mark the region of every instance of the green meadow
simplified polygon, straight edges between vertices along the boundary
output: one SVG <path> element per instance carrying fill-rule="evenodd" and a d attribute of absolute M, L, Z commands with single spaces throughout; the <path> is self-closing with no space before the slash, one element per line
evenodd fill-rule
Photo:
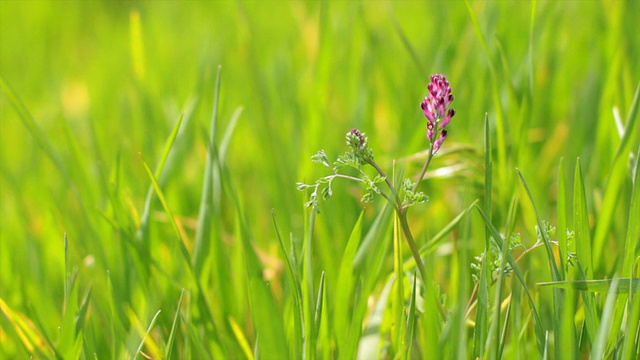
<path fill-rule="evenodd" d="M 117 1 L 6 1 L 0 1 L 0 359 L 133 359 L 640 359 L 640 123 L 640 2 L 633 0 L 571 1 Z M 445 74 L 454 96 L 446 140 L 433 157 L 422 104 L 432 74 Z M 344 136 L 353 128 L 365 133 L 379 171 L 361 158 Z M 399 206 L 395 199 L 416 199 L 426 195 L 410 207 Z M 317 155 L 322 149 L 329 162 L 324 165 Z M 428 158 L 429 164 L 423 179 L 419 175 Z"/>

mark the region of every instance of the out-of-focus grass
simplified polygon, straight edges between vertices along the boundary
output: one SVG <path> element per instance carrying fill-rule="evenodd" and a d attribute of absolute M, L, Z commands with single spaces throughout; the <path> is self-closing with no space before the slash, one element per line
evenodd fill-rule
<path fill-rule="evenodd" d="M 599 355 L 619 351 L 630 358 L 639 351 L 632 339 L 640 310 L 629 305 L 637 293 L 605 302 L 607 294 L 562 290 L 576 304 L 559 309 L 552 290 L 534 284 L 552 281 L 547 251 L 535 245 L 537 217 L 515 169 L 520 169 L 541 220 L 559 228 L 549 233 L 553 255 L 558 258 L 566 230 L 575 231 L 566 251 L 578 251 L 577 261 L 593 263 L 578 272 L 576 261 L 562 269 L 562 280 L 637 277 L 638 239 L 633 224 L 632 188 L 640 141 L 636 114 L 628 117 L 640 78 L 639 4 L 635 1 L 507 2 L 195 2 L 34 2 L 4 1 L 0 3 L 0 227 L 0 351 L 9 358 L 35 356 L 134 357 L 139 346 L 145 353 L 171 357 L 251 357 L 255 350 L 261 357 L 350 356 L 356 354 L 410 354 L 399 339 L 413 339 L 413 358 L 436 354 L 466 358 L 487 344 L 485 356 L 522 357 L 541 349 Z M 531 324 L 532 309 L 515 274 L 492 285 L 495 274 L 485 273 L 484 296 L 467 312 L 467 301 L 475 295 L 470 262 L 485 250 L 485 222 L 473 210 L 424 257 L 451 315 L 437 339 L 428 337 L 435 323 L 411 310 L 416 297 L 410 276 L 390 295 L 394 265 L 390 215 L 381 199 L 367 207 L 360 204 L 361 188 L 339 182 L 313 224 L 303 206 L 307 196 L 295 190 L 295 181 L 311 181 L 324 173 L 308 159 L 321 148 L 332 157 L 344 151 L 344 134 L 354 126 L 366 132 L 380 163 L 390 169 L 394 158 L 407 175 L 418 174 L 426 147 L 424 118 L 419 107 L 430 73 L 445 73 L 453 88 L 455 115 L 445 147 L 438 155 L 422 188 L 431 200 L 408 215 L 419 246 L 427 243 L 476 199 L 486 199 L 483 140 L 484 116 L 488 114 L 492 164 L 490 208 L 481 205 L 497 231 L 507 238 L 517 232 L 523 245 L 512 251 L 517 263 L 541 320 Z M 534 325 L 549 332 L 550 343 L 537 345 Z M 625 146 L 618 150 L 623 126 L 635 122 Z M 217 112 L 213 113 L 218 64 L 222 71 Z M 156 189 L 144 165 L 155 171 L 166 155 L 166 165 L 156 173 Z M 211 180 L 211 196 L 202 196 L 204 178 Z M 475 323 L 479 305 L 486 313 L 485 324 Z M 395 327 L 403 312 L 407 313 L 405 328 Z M 182 118 L 174 143 L 166 141 Z M 203 259 L 194 260 L 198 246 L 204 246 Z M 563 177 L 557 177 L 561 157 L 565 159 Z M 583 322 L 587 319 L 588 335 L 581 335 Z M 274 229 L 274 212 L 282 246 Z M 148 201 L 148 225 L 143 224 Z M 401 258 L 411 258 L 405 246 Z M 602 323 L 618 326 L 594 329 Z M 195 244 L 200 235 L 207 246 Z"/>

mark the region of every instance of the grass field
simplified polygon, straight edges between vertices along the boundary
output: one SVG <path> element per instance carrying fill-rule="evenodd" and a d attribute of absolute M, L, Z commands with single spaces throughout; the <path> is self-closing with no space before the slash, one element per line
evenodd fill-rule
<path fill-rule="evenodd" d="M 640 2 L 631 0 L 575 1 L 426 1 L 214 2 L 0 1 L 0 358 L 349 359 L 508 359 L 640 359 L 640 190 L 638 185 L 640 81 Z M 394 212 L 393 194 L 383 180 L 375 186 L 384 193 L 363 204 L 366 187 L 341 177 L 332 182 L 332 197 L 306 208 L 313 189 L 298 191 L 297 182 L 312 184 L 333 171 L 311 160 L 322 149 L 332 161 L 349 150 L 344 137 L 353 127 L 365 132 L 376 162 L 398 190 L 404 177 L 415 181 L 429 153 L 426 119 L 421 108 L 430 74 L 445 74 L 453 91 L 455 115 L 447 127 L 448 136 L 417 187 L 430 201 Z M 375 169 L 365 165 L 362 172 L 344 168 L 345 177 L 375 176 Z M 407 241 L 405 224 L 414 237 Z"/>

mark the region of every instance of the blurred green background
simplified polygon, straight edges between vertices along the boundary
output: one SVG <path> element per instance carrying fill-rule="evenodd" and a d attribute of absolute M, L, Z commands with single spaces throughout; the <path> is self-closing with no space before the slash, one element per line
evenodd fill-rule
<path fill-rule="evenodd" d="M 168 325 L 181 285 L 158 279 L 141 286 L 126 260 L 150 184 L 142 160 L 154 168 L 162 156 L 164 144 L 181 115 L 184 121 L 173 151 L 171 165 L 161 179 L 167 202 L 192 242 L 199 210 L 217 68 L 222 66 L 217 138 L 220 143 L 235 111 L 242 110 L 230 139 L 225 161 L 255 248 L 267 269 L 273 269 L 275 299 L 285 296 L 277 285 L 283 271 L 271 216 L 273 208 L 284 236 L 299 242 L 303 235 L 306 195 L 296 190 L 296 181 L 312 181 L 326 172 L 308 159 L 321 148 L 333 157 L 344 151 L 344 134 L 355 126 L 366 133 L 380 163 L 390 171 L 394 158 L 407 176 L 418 173 L 426 146 L 425 120 L 419 107 L 430 73 L 445 73 L 453 89 L 455 116 L 449 128 L 449 138 L 431 168 L 447 170 L 431 176 L 422 187 L 432 201 L 411 211 L 410 218 L 419 243 L 432 236 L 473 200 L 483 196 L 482 137 L 484 114 L 488 113 L 495 138 L 494 195 L 496 223 L 503 224 L 512 195 L 522 193 L 514 168 L 524 173 L 543 216 L 554 224 L 557 166 L 562 156 L 571 170 L 579 156 L 586 181 L 591 217 L 597 217 L 619 137 L 614 118 L 615 108 L 625 120 L 640 76 L 639 1 L 600 1 L 498 1 L 448 1 L 326 1 L 322 2 L 250 1 L 175 2 L 171 1 L 0 1 L 0 73 L 34 117 L 37 127 L 24 123 L 4 92 L 0 99 L 0 296 L 11 309 L 39 318 L 43 328 L 53 334 L 61 321 L 65 275 L 63 233 L 69 237 L 69 264 L 79 268 L 80 289 L 93 285 L 94 338 L 108 311 L 106 270 L 139 315 L 165 307 Z M 335 281 L 337 266 L 353 225 L 364 207 L 366 228 L 383 204 L 383 199 L 365 207 L 359 201 L 362 191 L 354 184 L 338 183 L 332 200 L 323 203 L 316 227 L 314 268 L 326 271 L 329 285 Z M 160 204 L 153 202 L 149 243 L 151 257 L 179 280 L 184 274 L 175 246 L 175 235 Z M 230 257 L 238 256 L 236 208 L 228 195 L 215 193 L 223 199 L 216 231 Z M 624 237 L 630 190 L 622 187 L 618 205 L 606 238 Z M 526 246 L 536 242 L 535 221 L 527 204 L 516 226 Z M 432 260 L 443 291 L 449 289 L 448 251 L 444 246 Z M 612 240 L 596 255 L 604 258 L 597 270 L 603 276 L 615 268 L 604 255 L 619 248 Z M 215 284 L 214 289 L 242 298 L 243 290 L 232 289 L 240 280 L 231 274 L 232 284 Z M 21 354 L 22 349 L 3 333 L 0 343 L 8 354 Z M 479 222 L 471 229 L 479 237 L 470 254 L 482 253 L 484 230 Z M 640 137 L 636 131 L 631 140 L 634 152 Z M 110 340 L 93 341 L 98 350 Z M 245 300 L 228 306 L 243 309 Z"/>

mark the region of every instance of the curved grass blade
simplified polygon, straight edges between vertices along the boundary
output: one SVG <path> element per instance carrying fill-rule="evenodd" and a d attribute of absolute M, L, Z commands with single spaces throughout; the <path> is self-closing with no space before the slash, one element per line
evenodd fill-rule
<path fill-rule="evenodd" d="M 594 249 L 594 268 L 598 269 L 602 258 L 604 258 L 603 252 L 608 238 L 608 233 L 614 219 L 614 215 L 619 199 L 619 194 L 626 178 L 626 160 L 619 156 L 625 151 L 633 132 L 638 117 L 637 115 L 640 99 L 640 84 L 638 84 L 634 97 L 621 138 L 612 161 L 612 166 L 607 183 L 601 211 L 595 231 L 593 245 Z"/>
<path fill-rule="evenodd" d="M 140 223 L 136 233 L 136 240 L 143 245 L 144 248 L 148 250 L 149 242 L 148 239 L 148 229 L 154 190 L 154 186 L 152 183 L 148 189 L 145 200 L 143 211 L 140 219 Z M 172 131 L 165 144 L 164 150 L 154 173 L 155 178 L 158 179 L 162 174 L 168 157 L 170 153 L 178 133 L 183 120 L 183 116 L 181 116 Z M 141 255 L 148 256 L 148 251 L 144 251 Z"/>
<path fill-rule="evenodd" d="M 250 360 L 254 360 L 253 354 L 249 345 L 244 335 L 242 330 L 237 323 L 232 317 L 229 317 L 228 320 L 232 330 L 243 353 L 246 359 Z"/>
<path fill-rule="evenodd" d="M 4 318 L 11 324 L 12 332 L 8 331 L 4 333 L 8 335 L 12 334 L 14 338 L 18 338 L 17 342 L 20 343 L 29 354 L 41 356 L 46 358 L 51 357 L 54 353 L 57 357 L 61 357 L 53 345 L 49 340 L 44 333 L 39 330 L 27 316 L 19 312 L 12 310 L 0 296 L 0 311 L 4 316 L 2 319 L 2 326 L 5 330 Z"/>
<path fill-rule="evenodd" d="M 313 337 L 313 344 L 317 344 L 317 335 L 318 337 L 321 322 L 324 302 L 325 296 L 324 298 L 325 282 L 325 273 L 323 270 L 321 273 L 319 286 L 318 287 L 318 291 L 314 316 L 314 331 L 312 335 Z M 313 348 L 315 349 L 315 345 Z"/>
<path fill-rule="evenodd" d="M 630 276 L 634 259 L 638 253 L 638 243 L 640 240 L 640 217 L 640 171 L 639 167 L 640 161 L 640 144 L 638 150 L 635 155 L 635 164 L 632 171 L 632 181 L 631 200 L 628 219 L 627 231 L 624 248 L 624 254 L 620 272 L 623 276 Z"/>
<path fill-rule="evenodd" d="M 406 323 L 405 328 L 404 344 L 405 350 L 404 359 L 411 359 L 411 351 L 413 347 L 412 345 L 414 340 L 416 324 L 418 320 L 417 315 L 416 302 L 417 294 L 417 282 L 418 274 L 414 272 L 411 294 L 410 301 Z"/>
<path fill-rule="evenodd" d="M 437 247 L 442 239 L 443 239 L 456 228 L 465 215 L 467 215 L 476 204 L 479 203 L 479 200 L 475 200 L 465 209 L 461 212 L 445 226 L 434 236 L 424 245 L 421 247 L 420 251 L 421 257 L 434 251 Z M 405 270 L 408 270 L 407 265 L 415 266 L 415 262 L 411 260 L 405 262 Z"/>
<path fill-rule="evenodd" d="M 551 246 L 551 243 L 547 235 L 547 230 L 541 218 L 540 217 L 532 195 L 530 190 L 523 175 L 518 168 L 516 171 L 525 190 L 532 206 L 535 214 L 538 227 L 544 243 L 548 258 L 549 266 L 551 271 L 552 277 L 554 281 L 558 281 L 562 279 L 562 277 L 559 272 Z"/>
<path fill-rule="evenodd" d="M 545 282 L 537 283 L 538 286 L 577 290 L 591 292 L 607 293 L 611 291 L 613 283 L 619 280 L 619 284 L 614 288 L 617 293 L 637 293 L 640 288 L 640 278 L 616 278 L 614 279 L 582 280 Z"/>
<path fill-rule="evenodd" d="M 607 297 L 606 298 L 598 331 L 595 337 L 595 341 L 592 348 L 591 355 L 591 359 L 603 359 L 604 357 L 608 338 L 611 331 L 611 326 L 613 321 L 615 300 L 616 300 L 617 288 L 618 284 L 622 279 L 616 278 L 611 281 Z"/>
<path fill-rule="evenodd" d="M 355 265 L 355 259 L 359 244 L 362 237 L 362 223 L 364 216 L 364 211 L 362 211 L 352 230 L 343 254 L 339 269 L 335 292 L 334 329 L 338 352 L 353 353 L 346 348 L 356 349 L 357 344 L 350 344 L 346 343 L 349 338 L 348 333 L 353 326 L 354 318 L 353 313 L 350 313 L 351 304 L 353 304 L 354 287 Z"/>
<path fill-rule="evenodd" d="M 182 289 L 181 294 L 179 298 L 171 328 L 165 349 L 164 355 L 167 360 L 171 360 L 173 348 L 175 342 L 176 334 L 177 329 L 179 320 L 179 316 L 185 291 L 186 290 Z"/>
<path fill-rule="evenodd" d="M 622 138 L 616 150 L 613 163 L 621 154 L 624 150 L 626 146 L 633 134 L 633 130 L 638 119 L 637 113 L 640 106 L 640 82 L 636 89 L 631 107 L 628 114 L 624 131 Z"/>
<path fill-rule="evenodd" d="M 293 259 L 291 259 L 285 248 L 284 243 L 281 237 L 276 219 L 275 211 L 272 209 L 272 220 L 281 250 L 284 256 L 288 271 L 292 288 L 293 288 L 293 299 L 296 316 L 294 316 L 294 322 L 295 334 L 299 334 L 301 336 L 294 336 L 294 354 L 301 354 L 300 339 L 305 339 L 304 312 L 302 302 L 302 295 L 301 284 L 296 271 L 294 268 L 294 264 L 296 264 L 295 256 L 295 252 L 292 252 Z"/>
<path fill-rule="evenodd" d="M 576 248 L 576 254 L 578 261 L 578 266 L 579 280 L 589 280 L 593 279 L 593 267 L 591 241 L 586 196 L 579 159 L 577 159 L 574 177 L 574 196 L 573 200 L 574 216 L 574 225 Z M 594 295 L 587 293 L 582 293 L 582 297 L 584 305 L 586 325 L 588 338 L 592 344 L 598 327 L 597 320 L 597 314 Z"/>
<path fill-rule="evenodd" d="M 184 234 L 179 228 L 175 219 L 170 209 L 163 193 L 154 175 L 149 167 L 144 160 L 142 162 L 147 173 L 152 182 L 152 184 L 161 203 L 168 217 L 173 228 L 179 237 L 179 247 L 182 255 L 189 268 L 189 269 L 193 271 L 191 264 L 190 257 L 187 249 L 185 243 L 188 239 L 183 238 Z"/>
<path fill-rule="evenodd" d="M 215 202 L 213 201 L 214 187 L 219 188 L 220 178 L 216 179 L 215 172 L 217 158 L 216 135 L 221 77 L 221 66 L 218 66 L 214 99 L 214 105 L 211 118 L 207 157 L 198 215 L 198 220 L 194 242 L 193 257 L 193 264 L 196 274 L 200 274 L 204 262 L 209 252 L 210 242 L 211 226 L 214 210 L 215 212 Z"/>
<path fill-rule="evenodd" d="M 156 342 L 150 337 L 150 333 L 158 317 L 162 310 L 158 310 L 153 317 L 138 347 L 136 351 L 133 359 L 135 360 L 139 357 L 137 356 L 142 353 L 142 349 L 146 341 L 147 346 L 155 357 L 159 356 L 161 353 L 159 348 Z M 142 332 L 141 324 L 140 323 L 132 309 L 128 308 L 126 309 L 129 314 L 130 319 L 135 327 L 136 327 Z"/>

